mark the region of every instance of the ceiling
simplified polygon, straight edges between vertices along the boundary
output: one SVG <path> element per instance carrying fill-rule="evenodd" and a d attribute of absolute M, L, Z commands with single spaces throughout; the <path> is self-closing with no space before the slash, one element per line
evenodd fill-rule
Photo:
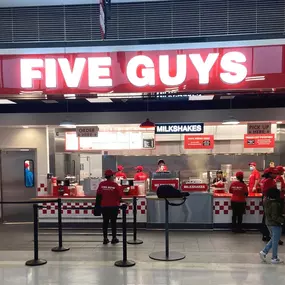
<path fill-rule="evenodd" d="M 1 0 L 0 3 L 0 7 L 13 7 L 34 6 L 44 6 L 63 5 L 71 5 L 90 4 L 99 3 L 99 0 Z M 156 1 L 158 0 L 112 0 L 112 3 L 118 3 L 137 2 L 141 2 Z"/>
<path fill-rule="evenodd" d="M 182 97 L 165 98 L 157 97 L 151 97 L 134 99 L 118 98 L 109 99 L 108 102 L 103 102 L 99 99 L 93 98 L 93 104 L 83 97 L 77 96 L 75 99 L 69 100 L 64 99 L 58 96 L 49 96 L 48 100 L 8 98 L 17 104 L 2 104 L 0 99 L 0 113 L 57 113 L 72 112 L 76 113 L 99 112 L 124 112 L 167 111 L 196 110 L 243 109 L 270 108 L 278 108 L 285 107 L 285 94 L 260 94 L 246 95 L 230 96 L 220 95 L 210 96 L 211 100 L 197 100 L 199 98 L 195 98 L 195 100 L 188 100 L 188 98 Z M 202 95 L 200 98 L 205 98 Z"/>

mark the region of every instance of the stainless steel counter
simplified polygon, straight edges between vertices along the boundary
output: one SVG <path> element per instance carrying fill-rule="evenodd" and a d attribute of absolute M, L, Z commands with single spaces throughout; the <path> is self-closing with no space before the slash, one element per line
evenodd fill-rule
<path fill-rule="evenodd" d="M 182 206 L 169 206 L 169 224 L 170 228 L 175 229 L 190 229 L 209 228 L 209 229 L 213 227 L 213 198 L 212 194 L 208 193 L 200 193 L 190 193 L 190 195 Z M 148 196 L 147 199 L 147 205 L 148 209 L 147 214 L 147 227 L 152 228 L 163 228 L 165 220 L 165 204 L 164 199 L 159 199 L 154 196 Z M 182 201 L 178 199 L 176 200 L 171 200 L 171 202 L 176 202 L 178 203 Z"/>

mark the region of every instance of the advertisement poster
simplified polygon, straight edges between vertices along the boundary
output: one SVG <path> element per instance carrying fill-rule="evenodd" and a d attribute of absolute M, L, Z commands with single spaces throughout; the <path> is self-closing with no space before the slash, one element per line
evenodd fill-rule
<path fill-rule="evenodd" d="M 275 146 L 275 135 L 273 134 L 262 134 L 256 135 L 258 134 L 245 134 L 244 137 L 244 148 L 274 148 Z"/>
<path fill-rule="evenodd" d="M 212 135 L 185 135 L 184 140 L 184 149 L 213 149 L 214 147 L 214 136 Z"/>

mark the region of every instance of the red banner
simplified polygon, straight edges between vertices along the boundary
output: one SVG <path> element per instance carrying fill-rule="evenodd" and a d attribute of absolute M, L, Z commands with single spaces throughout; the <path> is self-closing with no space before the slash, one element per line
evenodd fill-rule
<path fill-rule="evenodd" d="M 48 94 L 75 94 L 102 93 L 112 92 L 117 93 L 152 92 L 164 92 L 170 87 L 182 92 L 197 92 L 221 90 L 243 90 L 285 87 L 285 46 L 270 46 L 242 47 L 166 50 L 115 52 L 47 54 L 0 55 L 0 94 L 17 94 L 30 91 Z"/>
<path fill-rule="evenodd" d="M 177 179 L 152 179 L 152 191 L 156 191 L 159 186 L 162 185 L 170 185 L 176 188 L 177 190 L 179 187 L 179 180 Z"/>
<path fill-rule="evenodd" d="M 258 134 L 245 134 L 244 137 L 244 148 L 274 148 L 275 146 L 275 135 L 273 134 L 262 134 L 256 135 Z"/>
<path fill-rule="evenodd" d="M 185 135 L 184 138 L 184 149 L 213 149 L 214 147 L 214 136 L 212 135 Z"/>
<path fill-rule="evenodd" d="M 208 191 L 208 186 L 207 184 L 203 184 L 187 183 L 183 183 L 181 187 L 182 191 L 189 192 L 204 192 Z"/>

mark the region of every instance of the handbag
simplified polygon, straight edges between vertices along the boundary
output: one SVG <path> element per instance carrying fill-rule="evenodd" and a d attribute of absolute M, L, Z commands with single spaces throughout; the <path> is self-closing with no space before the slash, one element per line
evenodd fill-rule
<path fill-rule="evenodd" d="M 97 195 L 96 198 L 95 206 L 94 208 L 93 215 L 96 216 L 101 216 L 102 212 L 101 203 L 102 199 L 102 195 Z"/>

